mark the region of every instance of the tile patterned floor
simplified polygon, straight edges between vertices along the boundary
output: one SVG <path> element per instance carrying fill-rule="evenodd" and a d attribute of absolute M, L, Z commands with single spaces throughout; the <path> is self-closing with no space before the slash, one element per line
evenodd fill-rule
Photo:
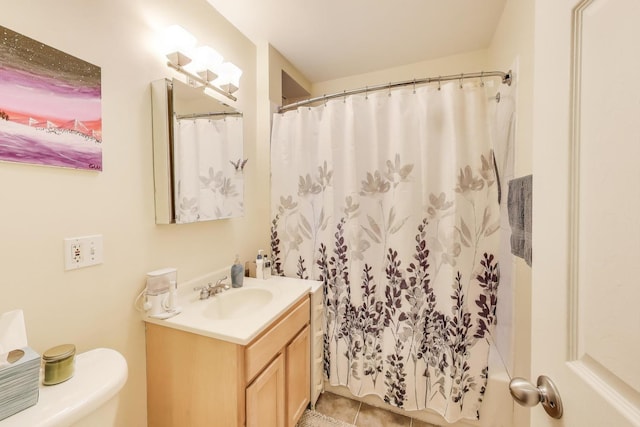
<path fill-rule="evenodd" d="M 354 424 L 359 427 L 438 427 L 431 424 L 379 408 L 334 394 L 328 392 L 324 392 L 317 401 L 315 410 L 323 414 L 345 422 Z"/>

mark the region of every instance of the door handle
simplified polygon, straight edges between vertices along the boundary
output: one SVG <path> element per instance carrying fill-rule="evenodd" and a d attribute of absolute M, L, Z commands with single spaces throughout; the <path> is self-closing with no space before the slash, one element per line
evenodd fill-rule
<path fill-rule="evenodd" d="M 541 403 L 547 414 L 553 418 L 558 419 L 562 417 L 563 411 L 562 402 L 558 391 L 554 383 L 546 376 L 542 375 L 537 378 L 537 387 L 525 379 L 517 377 L 511 380 L 509 386 L 510 392 L 515 401 L 524 406 L 530 407 Z"/>

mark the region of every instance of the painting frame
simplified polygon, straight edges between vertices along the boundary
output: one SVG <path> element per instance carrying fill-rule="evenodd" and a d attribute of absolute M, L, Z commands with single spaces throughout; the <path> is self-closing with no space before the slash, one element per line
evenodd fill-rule
<path fill-rule="evenodd" d="M 0 161 L 98 171 L 102 171 L 102 107 L 101 68 L 88 62 L 0 25 Z"/>

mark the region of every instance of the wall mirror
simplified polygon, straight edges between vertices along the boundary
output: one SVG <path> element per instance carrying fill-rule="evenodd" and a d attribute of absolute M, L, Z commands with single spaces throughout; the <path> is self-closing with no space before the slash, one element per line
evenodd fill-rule
<path fill-rule="evenodd" d="M 246 161 L 243 156 L 243 120 L 242 113 L 203 92 L 203 87 L 193 87 L 175 79 L 163 79 L 152 82 L 153 146 L 156 223 L 161 224 L 198 222 L 242 216 L 244 211 L 243 196 L 244 191 L 243 172 Z"/>

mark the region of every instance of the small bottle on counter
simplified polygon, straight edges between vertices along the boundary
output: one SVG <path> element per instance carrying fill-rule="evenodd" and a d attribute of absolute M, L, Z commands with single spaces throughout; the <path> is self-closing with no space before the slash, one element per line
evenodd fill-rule
<path fill-rule="evenodd" d="M 272 273 L 272 265 L 271 261 L 268 256 L 265 255 L 263 261 L 263 277 L 264 279 L 268 279 L 271 277 Z"/>
<path fill-rule="evenodd" d="M 235 261 L 231 268 L 230 277 L 231 275 L 231 283 L 233 288 L 238 288 L 243 286 L 244 268 L 240 262 L 239 255 L 236 255 Z"/>
<path fill-rule="evenodd" d="M 259 279 L 264 279 L 264 267 L 263 250 L 259 250 L 256 259 L 256 278 Z"/>

